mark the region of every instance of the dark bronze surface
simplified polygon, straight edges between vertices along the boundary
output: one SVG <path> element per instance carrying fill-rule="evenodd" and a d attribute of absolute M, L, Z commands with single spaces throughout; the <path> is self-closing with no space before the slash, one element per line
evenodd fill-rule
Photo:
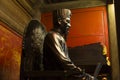
<path fill-rule="evenodd" d="M 43 69 L 42 59 L 43 55 L 42 57 L 43 53 L 42 51 L 43 47 L 43 44 L 44 38 L 46 34 L 45 28 L 44 27 L 39 21 L 35 20 L 31 20 L 28 25 L 26 29 L 25 30 L 23 38 L 23 44 L 22 51 L 21 64 L 21 68 L 20 72 L 21 70 L 21 80 L 23 80 L 25 79 L 22 79 L 23 77 L 24 70 L 25 71 L 42 71 Z"/>

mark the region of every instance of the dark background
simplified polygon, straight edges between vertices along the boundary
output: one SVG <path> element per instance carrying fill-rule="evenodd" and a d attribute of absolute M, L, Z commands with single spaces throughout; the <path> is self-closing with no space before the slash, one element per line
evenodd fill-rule
<path fill-rule="evenodd" d="M 118 41 L 118 45 L 119 57 L 120 55 L 120 0 L 115 0 L 115 9 L 116 21 L 117 33 Z M 120 57 L 119 58 L 119 64 L 120 62 Z"/>

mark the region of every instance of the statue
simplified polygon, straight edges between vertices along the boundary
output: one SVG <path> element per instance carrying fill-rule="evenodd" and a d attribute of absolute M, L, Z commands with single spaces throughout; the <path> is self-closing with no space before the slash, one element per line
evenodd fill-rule
<path fill-rule="evenodd" d="M 43 44 L 44 38 L 46 34 L 46 31 L 43 25 L 37 20 L 31 20 L 25 30 L 23 38 L 23 42 L 22 46 L 23 44 L 22 50 L 21 63 L 20 76 L 20 80 L 40 80 L 36 78 L 32 79 L 28 79 L 23 77 L 24 76 L 24 72 L 29 71 L 42 71 L 43 69 L 43 62 L 42 64 L 43 60 L 42 62 L 43 58 Z"/>
<path fill-rule="evenodd" d="M 67 51 L 66 39 L 68 38 L 66 38 L 69 32 L 69 28 L 71 27 L 70 21 L 71 15 L 71 11 L 68 9 L 59 9 L 54 11 L 53 12 L 53 25 L 54 23 L 53 29 L 49 32 L 47 34 L 44 41 L 43 52 L 43 60 L 44 70 L 48 70 L 55 71 L 57 70 L 68 71 L 78 72 L 79 73 L 74 76 L 78 75 L 71 80 L 82 80 L 83 76 L 88 76 L 84 78 L 88 78 L 85 80 L 94 80 L 94 77 L 93 77 L 86 73 L 80 68 L 75 65 L 71 60 L 69 57 L 68 50 Z M 62 80 L 58 78 L 50 79 L 50 78 L 47 80 Z M 82 76 L 80 77 L 78 77 L 78 76 Z M 69 78 L 68 80 L 70 80 Z"/>
<path fill-rule="evenodd" d="M 79 80 L 83 79 L 84 75 L 87 80 L 94 80 L 94 77 L 86 73 L 80 68 L 74 65 L 74 64 L 69 57 L 69 56 L 66 43 L 67 36 L 69 32 L 69 28 L 71 27 L 70 21 L 71 15 L 71 11 L 68 9 L 59 9 L 54 11 L 53 12 L 53 24 L 54 24 L 53 28 L 50 32 L 46 34 L 46 31 L 43 25 L 37 20 L 31 20 L 28 25 L 25 31 L 23 38 L 23 43 L 22 52 L 21 63 L 20 76 L 20 80 L 45 80 L 47 79 L 39 78 L 26 78 L 22 76 L 24 76 L 24 72 L 35 71 L 43 71 L 43 66 L 45 71 L 59 71 L 57 70 L 64 71 L 70 71 L 77 72 L 77 73 L 72 75 L 75 77 L 71 78 L 71 80 Z M 50 78 L 47 80 L 60 80 L 62 79 L 56 78 Z"/>

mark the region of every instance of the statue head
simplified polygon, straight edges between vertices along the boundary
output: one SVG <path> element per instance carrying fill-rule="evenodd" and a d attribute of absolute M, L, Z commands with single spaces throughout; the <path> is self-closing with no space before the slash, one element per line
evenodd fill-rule
<path fill-rule="evenodd" d="M 71 11 L 68 9 L 57 9 L 59 10 L 54 10 L 53 13 L 53 20 L 54 28 L 62 30 L 61 31 L 61 33 L 66 35 L 67 33 L 68 35 L 69 29 L 71 26 L 70 21 L 71 15 Z"/>

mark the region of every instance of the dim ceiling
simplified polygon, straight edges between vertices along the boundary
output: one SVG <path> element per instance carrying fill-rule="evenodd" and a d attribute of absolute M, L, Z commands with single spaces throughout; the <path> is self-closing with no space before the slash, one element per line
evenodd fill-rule
<path fill-rule="evenodd" d="M 90 7 L 99 6 L 106 5 L 106 2 L 110 0 L 105 1 L 107 0 L 16 0 L 20 5 L 21 3 L 21 7 L 22 5 L 31 15 L 32 13 L 31 14 L 32 10 L 31 12 L 32 8 L 36 7 L 35 6 L 39 7 L 42 12 L 46 12 L 51 11 L 55 9 L 62 8 L 67 8 L 71 9 L 78 8 L 86 8 Z"/>

